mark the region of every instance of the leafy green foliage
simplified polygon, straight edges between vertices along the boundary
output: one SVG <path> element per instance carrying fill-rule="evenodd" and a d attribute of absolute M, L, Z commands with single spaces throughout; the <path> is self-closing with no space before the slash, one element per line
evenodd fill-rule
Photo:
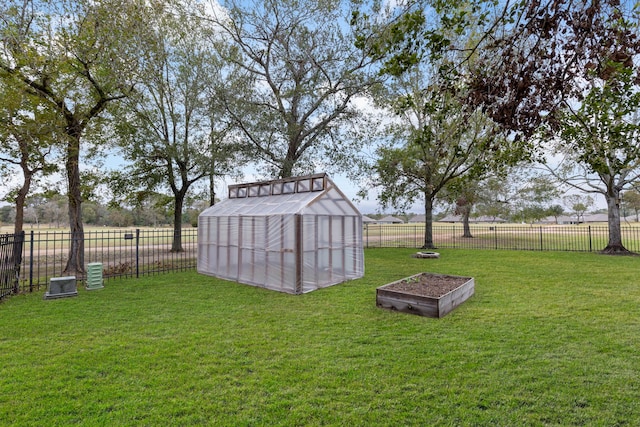
<path fill-rule="evenodd" d="M 427 226 L 425 230 L 425 248 L 433 247 L 431 228 L 433 203 L 446 186 L 455 181 L 464 180 L 472 181 L 498 169 L 502 163 L 500 157 L 510 145 L 495 132 L 495 127 L 479 110 L 467 109 L 458 98 L 463 89 L 447 90 L 438 85 L 443 81 L 438 76 L 427 73 L 424 68 L 416 67 L 389 86 L 387 105 L 391 105 L 398 115 L 397 123 L 391 124 L 388 129 L 388 138 L 395 142 L 389 146 L 383 145 L 377 150 L 378 159 L 374 167 L 377 178 L 375 182 L 381 189 L 379 199 L 383 206 L 406 207 L 418 200 L 424 201 Z"/>
<path fill-rule="evenodd" d="M 354 41 L 346 26 L 345 3 L 332 1 L 279 1 L 264 0 L 251 3 L 236 1 L 228 1 L 229 16 L 218 17 L 216 21 L 229 44 L 225 59 L 235 66 L 233 75 L 245 77 L 229 91 L 222 91 L 224 105 L 241 137 L 266 175 L 284 177 L 312 171 L 319 165 L 330 171 L 349 171 L 353 165 L 351 158 L 358 156 L 363 145 L 359 132 L 362 128 L 363 116 L 354 103 L 357 97 L 366 93 L 378 80 L 372 67 L 372 60 L 353 45 Z"/>
<path fill-rule="evenodd" d="M 578 108 L 567 106 L 560 116 L 560 137 L 562 141 L 561 151 L 570 153 L 580 163 L 588 166 L 590 171 L 602 177 L 607 177 L 624 174 L 635 178 L 640 171 L 640 123 L 636 116 L 640 106 L 640 93 L 637 86 L 635 72 L 628 68 L 621 68 L 619 64 L 611 64 L 611 68 L 618 69 L 606 80 L 592 81 L 590 88 L 582 100 Z"/>
<path fill-rule="evenodd" d="M 100 127 L 107 105 L 130 95 L 136 77 L 135 70 L 139 47 L 146 42 L 146 35 L 151 29 L 143 24 L 152 5 L 137 1 L 109 0 L 99 2 L 62 0 L 58 1 L 34 0 L 21 1 L 9 0 L 0 6 L 0 79 L 41 103 L 56 118 L 48 124 L 55 127 L 63 151 L 68 190 L 69 226 L 74 236 L 65 272 L 71 274 L 84 269 L 83 227 L 81 206 L 83 199 L 80 171 L 80 156 L 87 134 Z"/>
<path fill-rule="evenodd" d="M 168 4 L 151 19 L 157 29 L 143 54 L 146 59 L 138 72 L 143 78 L 132 95 L 112 111 L 118 146 L 125 159 L 131 163 L 122 171 L 117 171 L 111 177 L 114 184 L 114 196 L 121 201 L 124 197 L 137 206 L 164 191 L 171 194 L 164 203 L 174 208 L 174 251 L 181 251 L 181 230 L 185 199 L 192 186 L 209 176 L 229 169 L 236 156 L 231 145 L 224 146 L 222 113 L 213 107 L 212 97 L 216 87 L 223 85 L 222 65 L 215 46 L 208 45 L 213 29 L 207 21 L 199 17 L 202 11 Z"/>

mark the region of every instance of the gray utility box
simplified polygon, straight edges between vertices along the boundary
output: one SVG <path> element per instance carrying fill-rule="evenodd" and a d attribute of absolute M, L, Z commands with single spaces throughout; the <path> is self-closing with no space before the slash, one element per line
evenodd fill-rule
<path fill-rule="evenodd" d="M 75 276 L 67 276 L 63 277 L 55 277 L 50 279 L 47 292 L 45 294 L 44 299 L 53 299 L 77 296 L 78 295 Z"/>

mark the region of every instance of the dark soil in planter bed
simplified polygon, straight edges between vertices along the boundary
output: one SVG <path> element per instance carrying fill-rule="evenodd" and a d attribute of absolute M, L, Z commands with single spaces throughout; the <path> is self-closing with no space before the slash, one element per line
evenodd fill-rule
<path fill-rule="evenodd" d="M 461 286 L 470 280 L 470 278 L 462 277 L 423 273 L 424 274 L 394 283 L 385 288 L 388 290 L 394 290 L 414 295 L 438 298 Z"/>

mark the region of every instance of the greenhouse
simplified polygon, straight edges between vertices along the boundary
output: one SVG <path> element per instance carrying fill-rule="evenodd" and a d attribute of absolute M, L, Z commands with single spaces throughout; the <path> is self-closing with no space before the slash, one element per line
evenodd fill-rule
<path fill-rule="evenodd" d="M 197 268 L 200 273 L 287 293 L 300 294 L 364 276 L 364 261 L 362 235 L 362 215 L 336 186 L 325 173 L 307 176 L 229 186 L 227 199 L 203 211 L 198 218 L 198 255 Z"/>

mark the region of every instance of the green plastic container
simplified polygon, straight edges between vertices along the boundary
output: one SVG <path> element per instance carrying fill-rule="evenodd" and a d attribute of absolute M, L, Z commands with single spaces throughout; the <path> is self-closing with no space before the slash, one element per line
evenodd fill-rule
<path fill-rule="evenodd" d="M 102 263 L 95 262 L 87 264 L 87 269 L 86 290 L 93 290 L 100 289 L 104 287 L 103 282 L 102 267 Z"/>

